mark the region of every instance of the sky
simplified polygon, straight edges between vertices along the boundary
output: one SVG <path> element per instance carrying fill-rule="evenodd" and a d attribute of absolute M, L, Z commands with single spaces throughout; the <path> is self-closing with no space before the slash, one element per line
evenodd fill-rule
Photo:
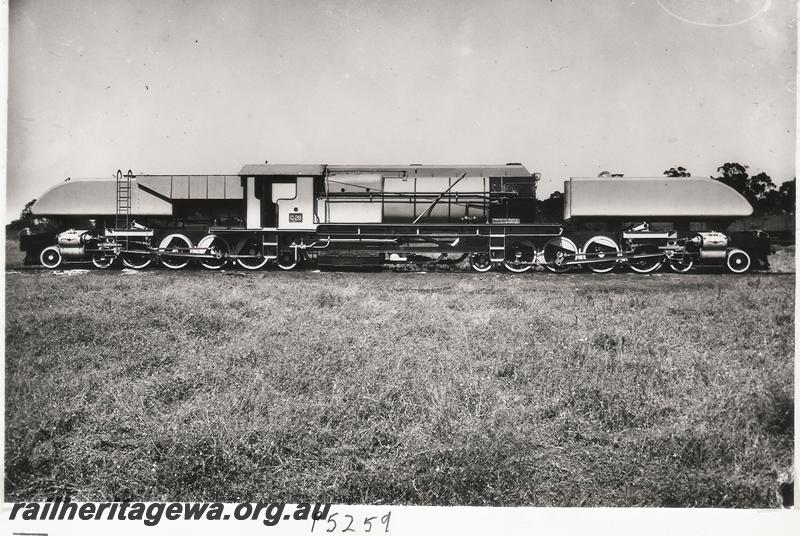
<path fill-rule="evenodd" d="M 749 165 L 751 173 L 765 171 L 777 184 L 795 176 L 797 11 L 794 0 L 617 0 L 283 1 L 11 1 L 9 18 L 7 222 L 16 217 L 24 204 L 67 177 L 110 177 L 119 169 L 156 174 L 236 173 L 246 163 L 399 164 L 488 164 L 519 162 L 542 175 L 538 197 L 546 197 L 571 176 L 594 176 L 605 170 L 630 176 L 658 176 L 669 167 L 681 165 L 697 176 L 711 175 L 726 161 Z"/>

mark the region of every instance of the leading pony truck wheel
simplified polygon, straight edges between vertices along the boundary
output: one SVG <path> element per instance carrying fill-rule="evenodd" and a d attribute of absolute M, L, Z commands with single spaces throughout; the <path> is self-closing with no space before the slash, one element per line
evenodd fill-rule
<path fill-rule="evenodd" d="M 40 257 L 40 261 L 43 266 L 49 269 L 54 269 L 61 265 L 63 258 L 61 254 L 58 246 L 51 246 L 46 248 L 41 252 Z"/>
<path fill-rule="evenodd" d="M 726 263 L 727 266 L 730 271 L 737 274 L 742 274 L 747 272 L 751 266 L 751 260 L 749 254 L 742 250 L 738 249 L 733 249 L 728 252 Z"/>

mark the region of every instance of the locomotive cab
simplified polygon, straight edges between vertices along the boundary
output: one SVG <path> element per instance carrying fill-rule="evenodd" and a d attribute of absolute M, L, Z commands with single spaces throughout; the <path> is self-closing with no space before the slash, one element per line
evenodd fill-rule
<path fill-rule="evenodd" d="M 246 228 L 252 230 L 269 229 L 292 230 L 314 230 L 319 220 L 314 196 L 315 186 L 324 169 L 323 165 L 249 165 L 244 167 L 240 173 L 244 194 L 244 207 Z"/>
<path fill-rule="evenodd" d="M 520 223 L 534 223 L 535 217 L 535 184 L 536 177 L 490 177 L 490 206 L 489 213 L 490 221 L 495 222 Z M 501 196 L 505 196 L 504 200 Z"/>

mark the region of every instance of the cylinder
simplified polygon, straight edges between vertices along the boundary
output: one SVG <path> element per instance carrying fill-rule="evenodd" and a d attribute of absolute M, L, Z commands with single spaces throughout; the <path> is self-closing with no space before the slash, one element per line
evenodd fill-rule
<path fill-rule="evenodd" d="M 85 253 L 83 246 L 69 246 L 65 247 L 60 245 L 59 249 L 62 256 L 66 259 L 71 259 L 82 258 Z"/>
<path fill-rule="evenodd" d="M 723 250 L 711 249 L 713 250 L 702 249 L 700 252 L 700 259 L 704 261 L 710 261 L 715 264 L 722 264 L 726 261 L 727 254 L 726 250 L 722 249 Z"/>

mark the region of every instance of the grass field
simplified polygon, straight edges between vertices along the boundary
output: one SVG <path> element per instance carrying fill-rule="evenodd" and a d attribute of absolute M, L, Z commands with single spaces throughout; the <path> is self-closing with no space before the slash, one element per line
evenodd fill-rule
<path fill-rule="evenodd" d="M 794 277 L 790 275 L 661 274 L 651 275 L 408 273 L 147 272 L 93 271 L 67 276 L 21 266 L 11 242 L 6 279 L 6 500 L 41 499 L 67 494 L 81 500 L 267 500 L 458 505 L 779 507 L 778 487 L 791 471 L 793 438 Z M 782 250 L 776 271 L 793 271 L 793 250 Z"/>

